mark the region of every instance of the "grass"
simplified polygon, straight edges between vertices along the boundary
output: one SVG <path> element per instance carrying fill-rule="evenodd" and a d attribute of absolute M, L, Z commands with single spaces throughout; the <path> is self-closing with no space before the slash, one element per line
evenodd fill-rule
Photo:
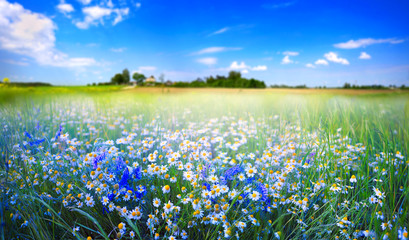
<path fill-rule="evenodd" d="M 378 238 L 396 239 L 405 232 L 404 227 L 409 225 L 409 185 L 407 156 L 409 152 L 409 93 L 400 91 L 336 90 L 296 90 L 178 89 L 143 88 L 129 89 L 109 86 L 99 87 L 0 88 L 0 116 L 3 132 L 0 138 L 2 161 L 0 174 L 2 195 L 1 218 L 3 223 L 2 239 L 24 238 L 31 239 L 98 239 L 129 238 L 132 230 L 137 239 L 153 239 L 157 233 L 161 240 L 175 235 L 179 240 L 183 229 L 190 239 L 257 238 L 306 239 L 362 238 L 366 235 Z M 203 186 L 211 182 L 208 178 L 213 174 L 220 179 L 233 166 L 241 167 L 247 182 L 238 180 L 239 173 L 226 182 L 229 191 L 206 202 Z M 111 199 L 110 203 L 128 210 L 127 218 L 101 204 L 102 197 L 114 192 L 118 199 Z M 196 181 L 188 181 L 182 176 L 186 170 L 180 170 L 171 162 L 173 157 L 185 165 L 191 163 Z M 158 166 L 167 166 L 167 171 L 160 174 L 151 174 L 149 159 L 153 155 Z M 138 166 L 142 171 L 141 180 L 131 172 L 128 180 L 119 158 L 134 171 Z M 261 195 L 269 201 L 251 200 L 252 191 L 263 192 L 260 183 L 267 188 L 268 193 Z M 199 219 L 194 216 L 196 209 L 193 203 L 197 198 L 204 215 Z M 164 209 L 169 201 L 180 208 L 162 216 Z M 118 139 L 129 136 L 131 132 L 137 135 L 124 144 L 114 143 Z M 141 212 L 141 219 L 130 219 L 132 209 Z M 93 207 L 86 206 L 86 193 L 94 199 Z M 61 124 L 64 135 L 52 141 Z M 153 207 L 152 200 L 157 197 L 162 201 L 159 208 Z M 132 190 L 130 201 L 121 200 L 128 190 Z M 94 167 L 94 158 L 104 154 L 103 160 Z M 234 188 L 238 194 L 233 198 L 224 199 Z M 109 172 L 116 176 L 112 183 L 106 179 Z M 93 172 L 103 173 L 101 179 L 93 177 Z M 164 193 L 161 188 L 170 185 L 170 193 Z M 103 143 L 113 139 L 115 148 Z M 187 139 L 192 143 L 187 151 L 184 147 Z M 258 170 L 252 179 L 249 169 Z M 97 191 L 104 183 L 108 184 L 105 190 Z M 183 198 L 190 198 L 189 204 L 182 204 Z M 371 196 L 375 196 L 377 203 L 370 203 Z M 242 232 L 238 223 L 246 223 Z M 155 231 L 149 228 L 148 222 L 155 226 Z M 352 175 L 356 176 L 357 182 L 351 182 Z M 384 231 L 382 224 L 391 223 Z M 73 235 L 72 227 L 80 227 Z M 44 138 L 40 144 L 32 143 Z M 176 151 L 181 155 L 172 157 Z M 169 181 L 174 176 L 177 182 Z M 25 132 L 33 136 L 30 140 Z M 120 223 L 127 228 L 121 230 Z"/>

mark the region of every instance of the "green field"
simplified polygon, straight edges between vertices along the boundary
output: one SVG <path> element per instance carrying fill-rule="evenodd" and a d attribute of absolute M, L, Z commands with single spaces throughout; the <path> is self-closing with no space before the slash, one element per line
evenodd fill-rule
<path fill-rule="evenodd" d="M 0 142 L 2 156 L 0 168 L 2 239 L 131 239 L 299 239 L 405 239 L 409 222 L 409 179 L 408 175 L 409 131 L 409 92 L 386 90 L 273 90 L 135 88 L 107 87 L 78 87 L 0 88 L 0 118 L 2 131 Z"/>

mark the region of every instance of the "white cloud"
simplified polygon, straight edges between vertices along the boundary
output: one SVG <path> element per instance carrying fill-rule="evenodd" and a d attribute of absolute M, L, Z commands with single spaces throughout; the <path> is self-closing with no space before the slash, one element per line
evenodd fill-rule
<path fill-rule="evenodd" d="M 209 35 L 209 36 L 216 35 L 223 33 L 229 30 L 230 28 L 229 27 L 225 27 L 223 28 L 218 30 L 210 34 Z"/>
<path fill-rule="evenodd" d="M 57 5 L 57 9 L 62 13 L 66 14 L 74 11 L 73 5 L 65 3 L 63 0 Z"/>
<path fill-rule="evenodd" d="M 237 61 L 233 61 L 229 68 L 229 69 L 234 70 L 239 70 L 246 69 L 250 68 L 250 67 L 246 65 L 243 61 L 242 61 L 239 65 Z"/>
<path fill-rule="evenodd" d="M 345 65 L 349 65 L 349 64 L 348 60 L 347 60 L 343 58 L 338 57 L 338 55 L 337 54 L 333 52 L 329 52 L 329 53 L 324 54 L 324 57 L 329 61 L 342 64 Z"/>
<path fill-rule="evenodd" d="M 24 61 L 16 61 L 12 59 L 7 59 L 5 60 L 0 60 L 3 62 L 10 64 L 23 66 L 27 66 L 30 64 Z"/>
<path fill-rule="evenodd" d="M 240 50 L 243 48 L 235 47 L 208 47 L 210 48 L 206 48 L 194 53 L 193 54 L 193 55 L 197 55 L 213 53 L 229 51 L 235 51 Z"/>
<path fill-rule="evenodd" d="M 138 8 L 142 7 L 141 6 L 141 3 L 139 2 L 138 2 L 134 5 Z"/>
<path fill-rule="evenodd" d="M 129 8 L 108 8 L 97 6 L 93 6 L 91 7 L 86 7 L 82 9 L 82 11 L 85 16 L 84 20 L 75 23 L 76 26 L 81 29 L 88 29 L 91 25 L 95 25 L 96 26 L 100 24 L 103 25 L 104 23 L 104 18 L 110 18 L 112 14 L 116 14 L 116 16 L 111 25 L 115 25 L 123 20 L 123 17 L 129 14 Z"/>
<path fill-rule="evenodd" d="M 290 51 L 287 51 L 283 52 L 283 55 L 290 56 L 298 56 L 299 54 L 299 52 Z"/>
<path fill-rule="evenodd" d="M 95 65 L 96 61 L 91 58 L 69 58 L 68 55 L 59 51 L 55 47 L 55 43 L 56 39 L 54 31 L 57 28 L 51 19 L 41 14 L 35 13 L 23 8 L 23 6 L 17 3 L 10 3 L 4 0 L 0 0 L 0 48 L 17 54 L 30 57 L 36 60 L 37 64 L 62 67 L 74 67 Z"/>
<path fill-rule="evenodd" d="M 251 71 L 265 71 L 267 70 L 267 66 L 263 65 L 259 65 L 252 67 L 248 65 L 243 61 L 240 62 L 240 63 L 237 61 L 233 61 L 228 68 L 220 68 L 220 70 L 226 71 L 239 71 L 242 73 L 248 73 Z"/>
<path fill-rule="evenodd" d="M 140 66 L 137 71 L 139 72 L 154 71 L 158 68 L 154 66 Z"/>
<path fill-rule="evenodd" d="M 217 58 L 211 57 L 206 57 L 208 58 L 203 58 L 197 59 L 197 62 L 207 65 L 213 65 L 217 63 Z"/>
<path fill-rule="evenodd" d="M 404 40 L 402 39 L 390 38 L 386 39 L 382 39 L 364 38 L 366 39 L 350 40 L 349 41 L 342 43 L 334 44 L 334 47 L 344 49 L 352 49 L 364 47 L 375 44 L 386 43 L 396 44 L 404 42 Z"/>
<path fill-rule="evenodd" d="M 287 55 L 282 59 L 281 64 L 289 64 L 294 62 L 289 58 L 289 55 Z"/>
<path fill-rule="evenodd" d="M 123 20 L 123 17 L 129 14 L 129 8 L 122 8 L 120 9 L 113 9 L 113 10 L 117 15 L 112 24 L 113 25 L 115 25 Z"/>
<path fill-rule="evenodd" d="M 371 56 L 365 52 L 361 52 L 360 57 L 359 55 L 359 59 L 371 59 Z"/>
<path fill-rule="evenodd" d="M 317 59 L 319 60 L 315 61 L 315 65 L 328 65 L 328 62 L 324 59 Z"/>
<path fill-rule="evenodd" d="M 84 5 L 86 5 L 90 4 L 92 0 L 76 0 L 79 2 Z"/>
<path fill-rule="evenodd" d="M 263 65 L 257 65 L 259 66 L 252 67 L 251 70 L 254 71 L 266 71 L 267 70 L 267 66 Z"/>
<path fill-rule="evenodd" d="M 305 65 L 307 68 L 316 68 L 316 66 L 312 65 L 314 64 L 309 63 Z M 324 59 L 324 61 L 325 61 L 325 60 Z"/>
<path fill-rule="evenodd" d="M 94 59 L 90 58 L 70 58 L 69 61 L 68 61 L 63 64 L 68 64 L 69 67 L 77 67 L 86 66 L 95 65 L 96 63 L 96 61 Z"/>
<path fill-rule="evenodd" d="M 118 53 L 124 52 L 126 49 L 127 48 L 111 48 L 110 51 Z"/>

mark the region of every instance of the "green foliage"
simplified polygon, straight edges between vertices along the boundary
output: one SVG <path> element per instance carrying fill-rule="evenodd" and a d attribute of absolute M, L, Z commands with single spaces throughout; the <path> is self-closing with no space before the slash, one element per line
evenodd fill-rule
<path fill-rule="evenodd" d="M 228 77 L 222 76 L 217 75 L 215 79 L 213 76 L 208 77 L 205 82 L 199 78 L 197 80 L 190 82 L 177 82 L 172 85 L 174 87 L 192 87 L 194 88 L 199 87 L 203 87 L 226 88 L 266 88 L 264 81 L 260 81 L 253 78 L 247 79 L 242 77 L 240 72 L 234 71 L 230 71 Z"/>
<path fill-rule="evenodd" d="M 399 88 L 403 90 L 409 88 L 404 85 L 399 86 L 401 87 L 397 87 L 396 85 L 392 85 L 386 86 L 378 84 L 378 85 L 375 84 L 371 85 L 354 85 L 356 84 L 351 85 L 350 83 L 345 83 L 342 88 L 345 89 L 395 89 Z"/>
<path fill-rule="evenodd" d="M 137 72 L 135 72 L 132 77 L 135 81 L 136 81 L 137 85 L 141 85 L 145 80 L 146 79 L 145 75 Z"/>
<path fill-rule="evenodd" d="M 130 74 L 128 69 L 126 68 L 125 68 L 122 73 L 124 79 L 124 83 L 127 84 L 130 82 Z"/>
<path fill-rule="evenodd" d="M 125 79 L 123 75 L 123 74 L 118 73 L 116 74 L 115 75 L 115 76 L 111 78 L 111 83 L 117 85 L 125 83 Z"/>

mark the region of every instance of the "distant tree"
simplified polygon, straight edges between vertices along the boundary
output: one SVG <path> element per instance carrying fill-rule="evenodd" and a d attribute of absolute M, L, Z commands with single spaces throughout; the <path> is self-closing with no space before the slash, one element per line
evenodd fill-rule
<path fill-rule="evenodd" d="M 241 77 L 241 73 L 236 71 L 230 71 L 229 74 L 228 78 L 234 81 L 240 79 Z"/>
<path fill-rule="evenodd" d="M 207 85 L 212 86 L 214 84 L 215 80 L 216 79 L 212 76 L 211 76 L 207 78 L 206 79 L 206 84 L 209 84 Z"/>
<path fill-rule="evenodd" d="M 161 73 L 158 79 L 159 79 L 163 86 L 164 82 L 165 76 L 163 73 Z"/>
<path fill-rule="evenodd" d="M 8 79 L 7 77 L 3 79 L 3 83 L 8 84 L 10 83 L 9 77 Z"/>
<path fill-rule="evenodd" d="M 146 78 L 143 74 L 136 72 L 135 72 L 132 77 L 135 81 L 136 81 L 137 85 L 141 85 Z"/>
<path fill-rule="evenodd" d="M 125 68 L 122 73 L 124 79 L 124 83 L 127 84 L 130 82 L 130 74 L 128 69 L 126 68 Z"/>
<path fill-rule="evenodd" d="M 118 73 L 116 74 L 115 75 L 115 76 L 111 78 L 111 83 L 113 84 L 120 85 L 118 84 L 123 84 L 125 81 L 123 74 Z"/>

